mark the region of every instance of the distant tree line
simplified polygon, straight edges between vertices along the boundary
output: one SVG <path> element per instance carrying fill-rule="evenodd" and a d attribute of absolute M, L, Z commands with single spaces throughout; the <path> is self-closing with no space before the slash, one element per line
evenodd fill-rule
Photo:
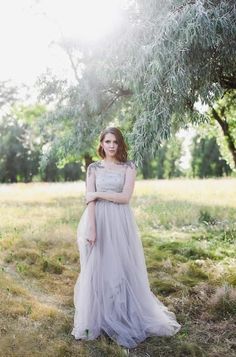
<path fill-rule="evenodd" d="M 44 147 L 47 143 L 46 133 L 40 127 L 40 118 L 45 109 L 39 106 L 33 107 L 22 107 L 19 111 L 14 110 L 0 119 L 0 182 L 4 183 L 25 182 L 31 182 L 32 180 L 47 181 L 66 181 L 77 180 L 83 177 L 82 164 L 77 161 L 67 162 L 62 166 L 58 165 L 57 158 L 51 152 L 46 161 L 43 153 Z"/>
<path fill-rule="evenodd" d="M 73 155 L 69 161 L 58 161 L 58 153 L 50 149 L 50 140 L 54 134 L 49 125 L 44 128 L 42 118 L 46 110 L 43 106 L 38 105 L 30 107 L 22 106 L 17 109 L 13 108 L 11 112 L 0 119 L 0 182 L 5 183 L 41 181 L 74 181 L 85 178 L 85 174 L 86 166 L 91 162 L 92 158 L 97 159 L 96 154 L 96 142 L 91 149 L 91 155 L 86 157 L 78 153 L 77 158 Z M 230 175 L 232 171 L 228 163 L 222 157 L 215 137 L 203 137 L 199 134 L 194 137 L 191 150 L 192 154 L 192 158 L 189 169 L 186 172 L 181 166 L 181 158 L 183 154 L 182 140 L 174 135 L 160 147 L 155 157 L 151 159 L 148 155 L 144 156 L 142 163 L 138 166 L 138 174 L 140 178 L 148 179 L 150 178 L 167 179 L 184 176 L 205 178 L 203 177 L 209 177 Z"/>

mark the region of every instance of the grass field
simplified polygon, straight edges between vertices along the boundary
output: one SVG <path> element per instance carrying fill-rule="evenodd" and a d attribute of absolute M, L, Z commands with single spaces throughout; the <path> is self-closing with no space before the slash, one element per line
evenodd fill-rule
<path fill-rule="evenodd" d="M 175 313 L 182 327 L 178 334 L 172 337 L 151 337 L 134 349 L 129 351 L 118 346 L 109 339 L 102 337 L 94 341 L 76 341 L 70 333 L 73 325 L 73 288 L 79 272 L 79 256 L 76 245 L 76 230 L 79 219 L 85 207 L 83 182 L 50 184 L 46 183 L 0 185 L 0 347 L 0 357 L 23 356 L 63 357 L 68 356 L 164 356 L 202 356 L 229 357 L 236 356 L 236 179 L 209 179 L 207 180 L 161 180 L 137 181 L 135 191 L 131 203 L 142 238 L 151 288 L 154 293 Z"/>

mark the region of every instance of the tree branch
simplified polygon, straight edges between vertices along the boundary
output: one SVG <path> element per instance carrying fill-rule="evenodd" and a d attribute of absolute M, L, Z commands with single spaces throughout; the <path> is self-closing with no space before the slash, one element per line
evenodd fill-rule
<path fill-rule="evenodd" d="M 124 97 L 130 96 L 134 93 L 129 89 L 125 89 L 122 87 L 117 87 L 119 88 L 114 91 L 113 91 L 111 87 L 107 92 L 114 94 L 114 95 L 108 102 L 103 105 L 98 115 L 100 115 L 108 110 L 119 98 Z"/>
<path fill-rule="evenodd" d="M 220 79 L 220 83 L 223 88 L 230 89 L 236 89 L 236 77 L 234 76 L 221 76 Z"/>
<path fill-rule="evenodd" d="M 229 125 L 226 119 L 222 119 L 222 118 L 216 110 L 212 107 L 211 109 L 213 117 L 218 123 L 220 126 L 227 141 L 228 147 L 230 151 L 232 154 L 235 166 L 236 168 L 236 146 L 233 138 L 230 132 Z"/>
<path fill-rule="evenodd" d="M 67 54 L 68 55 L 71 66 L 74 73 L 75 78 L 78 83 L 80 83 L 80 79 L 77 72 L 77 67 L 75 63 L 74 62 L 72 54 L 69 49 L 65 49 L 65 51 Z"/>

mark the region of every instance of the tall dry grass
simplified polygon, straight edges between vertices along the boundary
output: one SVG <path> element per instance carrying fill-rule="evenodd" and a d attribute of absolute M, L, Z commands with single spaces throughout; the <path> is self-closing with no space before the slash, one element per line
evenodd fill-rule
<path fill-rule="evenodd" d="M 0 330 L 0 356 L 128 356 L 235 356 L 236 274 L 236 179 L 178 180 L 159 180 L 137 181 L 131 204 L 139 227 L 143 243 L 148 272 L 152 291 L 176 314 L 178 321 L 183 325 L 180 331 L 175 337 L 151 337 L 134 349 L 129 351 L 117 345 L 106 337 L 102 337 L 94 341 L 75 341 L 70 334 L 73 322 L 73 288 L 79 272 L 79 256 L 75 242 L 76 228 L 80 217 L 85 207 L 83 182 L 69 183 L 43 183 L 0 185 Z"/>

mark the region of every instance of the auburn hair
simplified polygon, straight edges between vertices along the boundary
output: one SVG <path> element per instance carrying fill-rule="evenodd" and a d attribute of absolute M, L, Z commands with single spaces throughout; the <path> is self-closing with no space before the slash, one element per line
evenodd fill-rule
<path fill-rule="evenodd" d="M 99 155 L 101 158 L 105 158 L 105 154 L 104 149 L 103 149 L 101 144 L 105 137 L 105 135 L 109 133 L 114 135 L 116 138 L 118 145 L 116 156 L 115 156 L 118 161 L 121 162 L 126 162 L 127 160 L 128 155 L 127 152 L 128 148 L 127 145 L 124 140 L 123 136 L 121 132 L 118 128 L 114 127 L 107 127 L 109 128 L 105 128 L 100 134 L 100 142 L 97 151 Z"/>

